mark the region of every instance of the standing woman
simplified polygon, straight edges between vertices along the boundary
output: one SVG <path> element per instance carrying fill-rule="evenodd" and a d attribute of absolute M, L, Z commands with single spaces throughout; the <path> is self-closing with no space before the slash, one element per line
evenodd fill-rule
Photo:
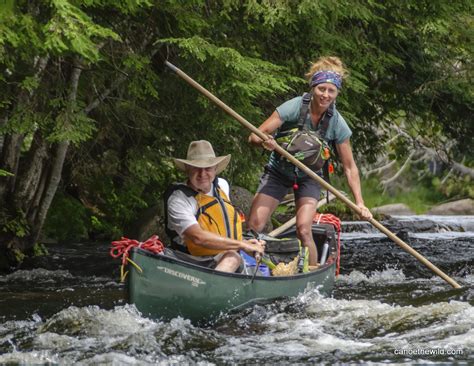
<path fill-rule="evenodd" d="M 294 189 L 296 209 L 296 226 L 298 238 L 309 250 L 309 264 L 313 266 L 318 263 L 318 255 L 311 228 L 318 201 L 320 197 L 321 187 L 318 183 L 274 151 L 277 143 L 272 135 L 277 131 L 286 131 L 297 127 L 304 98 L 300 96 L 287 101 L 278 107 L 267 120 L 263 122 L 259 129 L 268 135 L 268 139 L 264 141 L 254 134 L 250 135 L 249 142 L 257 146 L 261 146 L 272 152 L 263 174 L 251 207 L 248 223 L 248 227 L 258 232 L 262 231 L 266 223 L 290 188 Z M 335 108 L 335 102 L 347 72 L 341 60 L 337 57 L 322 57 L 312 64 L 307 74 L 311 91 L 311 98 L 304 121 L 305 128 L 315 131 L 321 129 L 323 120 L 327 120 L 326 133 L 323 137 L 326 141 L 334 143 L 346 177 L 357 206 L 361 209 L 361 217 L 368 220 L 373 216 L 364 204 L 362 194 L 358 169 L 354 160 L 350 143 L 352 132 L 344 119 Z M 322 175 L 322 171 L 317 171 L 318 175 Z"/>

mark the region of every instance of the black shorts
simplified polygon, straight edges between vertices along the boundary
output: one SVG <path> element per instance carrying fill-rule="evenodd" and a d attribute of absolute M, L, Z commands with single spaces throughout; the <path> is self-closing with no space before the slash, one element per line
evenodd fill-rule
<path fill-rule="evenodd" d="M 257 189 L 257 193 L 262 193 L 270 196 L 280 201 L 292 190 L 293 190 L 296 200 L 303 197 L 310 197 L 319 200 L 320 198 L 321 188 L 320 184 L 313 179 L 307 176 L 301 178 L 297 178 L 296 182 L 298 186 L 298 189 L 293 189 L 293 187 L 295 180 L 282 174 L 267 166 L 265 166 L 264 172 L 260 179 L 259 187 Z"/>

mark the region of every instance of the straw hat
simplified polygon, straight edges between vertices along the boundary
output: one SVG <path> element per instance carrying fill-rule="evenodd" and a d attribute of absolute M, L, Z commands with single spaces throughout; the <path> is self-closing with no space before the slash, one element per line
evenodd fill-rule
<path fill-rule="evenodd" d="M 204 140 L 192 141 L 188 148 L 187 155 L 187 159 L 172 158 L 177 168 L 185 172 L 185 166 L 187 165 L 198 168 L 206 168 L 216 166 L 216 174 L 218 174 L 224 170 L 227 166 L 230 161 L 231 155 L 222 156 L 216 157 L 215 153 L 212 146 L 208 141 Z"/>

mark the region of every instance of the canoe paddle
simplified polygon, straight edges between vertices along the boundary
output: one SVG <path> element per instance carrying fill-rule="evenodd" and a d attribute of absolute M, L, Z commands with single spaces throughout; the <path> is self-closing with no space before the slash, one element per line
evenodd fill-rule
<path fill-rule="evenodd" d="M 261 265 L 262 257 L 259 253 L 255 253 L 255 259 L 256 263 L 255 270 L 252 277 L 251 282 L 252 284 L 254 280 L 259 269 L 260 263 Z"/>
<path fill-rule="evenodd" d="M 185 73 L 169 62 L 165 61 L 166 66 L 169 68 L 181 78 L 222 109 L 229 115 L 264 141 L 271 138 L 245 119 Z M 398 237 L 379 222 L 373 218 L 366 220 L 388 237 L 403 249 L 410 254 L 427 267 L 433 272 L 455 288 L 462 288 L 457 282 L 442 271 L 423 256 Z M 361 211 L 359 207 L 340 192 L 315 173 L 305 165 L 277 144 L 275 151 L 296 166 L 310 177 L 321 185 L 325 189 L 329 191 L 355 212 L 360 215 Z"/>

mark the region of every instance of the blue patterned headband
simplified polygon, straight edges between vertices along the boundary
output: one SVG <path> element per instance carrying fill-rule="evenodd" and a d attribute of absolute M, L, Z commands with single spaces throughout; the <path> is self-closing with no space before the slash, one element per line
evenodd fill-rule
<path fill-rule="evenodd" d="M 315 73 L 314 73 L 310 81 L 310 87 L 313 88 L 313 87 L 322 83 L 330 83 L 334 84 L 339 90 L 342 86 L 342 79 L 341 75 L 333 71 L 319 71 Z"/>

